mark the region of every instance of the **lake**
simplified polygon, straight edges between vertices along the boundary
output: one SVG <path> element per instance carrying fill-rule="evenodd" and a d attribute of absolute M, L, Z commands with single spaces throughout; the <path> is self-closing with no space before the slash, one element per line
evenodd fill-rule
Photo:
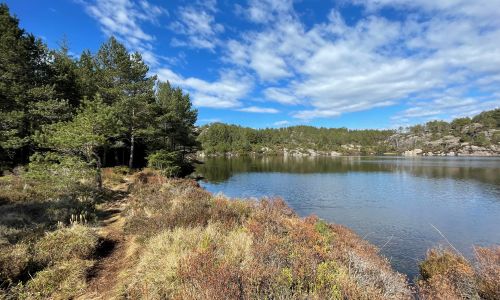
<path fill-rule="evenodd" d="M 406 158 L 394 157 L 305 157 L 301 158 L 281 157 L 239 157 L 235 158 L 205 158 L 204 164 L 197 166 L 197 172 L 206 178 L 199 183 L 210 192 L 224 194 L 231 197 L 250 197 L 281 196 L 301 217 L 313 214 L 328 221 L 348 226 L 364 238 L 377 245 L 397 270 L 408 275 L 412 280 L 418 273 L 418 262 L 424 258 L 427 249 L 439 245 L 447 245 L 447 240 L 466 256 L 472 256 L 472 245 L 486 246 L 500 243 L 500 158 L 471 158 L 449 157 Z"/>

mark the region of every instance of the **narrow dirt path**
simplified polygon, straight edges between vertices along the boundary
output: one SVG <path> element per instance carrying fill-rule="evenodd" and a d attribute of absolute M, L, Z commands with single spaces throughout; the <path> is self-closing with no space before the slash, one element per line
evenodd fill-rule
<path fill-rule="evenodd" d="M 104 204 L 98 214 L 100 224 L 98 233 L 101 239 L 101 243 L 97 252 L 97 262 L 90 276 L 87 291 L 76 299 L 96 299 L 115 299 L 119 293 L 117 284 L 120 281 L 121 273 L 130 263 L 129 257 L 132 253 L 131 249 L 133 241 L 124 234 L 124 226 L 125 220 L 122 215 L 122 213 L 126 206 L 128 197 L 128 189 L 129 185 L 128 181 L 112 189 L 115 194 L 114 199 L 109 203 Z"/>

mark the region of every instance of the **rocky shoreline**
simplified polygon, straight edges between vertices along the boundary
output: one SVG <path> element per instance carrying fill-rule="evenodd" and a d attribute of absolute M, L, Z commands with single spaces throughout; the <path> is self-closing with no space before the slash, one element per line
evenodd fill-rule
<path fill-rule="evenodd" d="M 495 146 L 485 147 L 470 145 L 468 143 L 464 143 L 457 149 L 451 149 L 447 151 L 426 151 L 420 148 L 416 148 L 411 150 L 407 150 L 402 153 L 402 156 L 408 157 L 425 156 L 456 156 L 479 157 L 487 157 L 500 156 L 500 147 Z"/>
<path fill-rule="evenodd" d="M 200 158 L 211 157 L 227 157 L 250 156 L 273 156 L 296 157 L 330 157 L 353 156 L 401 156 L 405 157 L 432 156 L 450 156 L 473 157 L 493 157 L 500 156 L 500 147 L 496 146 L 484 147 L 472 145 L 465 143 L 459 149 L 452 149 L 445 151 L 434 151 L 417 148 L 400 152 L 378 154 L 374 153 L 362 154 L 359 148 L 349 153 L 344 153 L 336 151 L 324 151 L 312 149 L 305 149 L 301 148 L 293 149 L 289 149 L 285 148 L 279 151 L 275 151 L 265 148 L 258 152 L 255 151 L 243 153 L 234 152 L 218 153 L 212 153 L 208 154 L 203 151 L 196 152 L 196 156 Z"/>

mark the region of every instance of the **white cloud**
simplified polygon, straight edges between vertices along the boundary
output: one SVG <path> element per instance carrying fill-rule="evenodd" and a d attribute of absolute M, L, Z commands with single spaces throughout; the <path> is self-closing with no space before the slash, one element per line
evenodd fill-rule
<path fill-rule="evenodd" d="M 438 119 L 450 120 L 454 118 L 463 117 L 467 116 L 471 117 L 478 114 L 483 111 L 498 108 L 500 105 L 500 98 L 497 96 L 490 97 L 466 98 L 457 98 L 453 96 L 447 96 L 428 102 L 422 102 L 414 103 L 412 107 L 407 109 L 392 117 L 392 121 L 408 123 L 412 120 L 414 121 L 410 123 L 416 123 L 427 120 Z"/>
<path fill-rule="evenodd" d="M 292 0 L 249 0 L 247 4 L 236 8 L 240 15 L 255 23 L 252 29 L 246 31 L 239 27 L 236 36 L 230 26 L 224 26 L 216 21 L 218 14 L 215 1 L 196 1 L 175 11 L 175 20 L 170 27 L 177 34 L 172 44 L 220 52 L 224 68 L 217 79 L 210 81 L 192 77 L 184 77 L 168 68 L 160 68 L 158 62 L 161 57 L 152 52 L 155 37 L 142 29 L 142 22 L 157 23 L 159 16 L 167 12 L 143 0 L 85 0 L 86 11 L 99 21 L 104 33 L 116 35 L 131 48 L 141 51 L 146 61 L 157 65 L 160 79 L 167 80 L 188 90 L 197 106 L 201 106 L 259 111 L 276 109 L 251 106 L 248 96 L 256 86 L 265 100 L 299 108 L 290 114 L 301 120 L 336 117 L 343 114 L 403 103 L 408 108 L 394 115 L 393 121 L 411 121 L 425 118 L 457 116 L 490 108 L 498 107 L 500 91 L 500 20 L 500 0 L 443 0 L 356 0 L 367 9 L 358 21 L 345 22 L 338 10 L 332 10 L 323 23 L 304 24 L 294 9 Z M 380 10 L 388 7 L 405 12 L 399 18 L 387 18 L 380 15 Z"/>
<path fill-rule="evenodd" d="M 476 111 L 471 107 L 491 108 L 496 99 L 484 99 L 473 97 L 477 103 L 464 105 L 461 101 L 469 96 L 470 91 L 493 93 L 499 93 L 500 54 L 500 9 L 500 0 L 461 1 L 397 0 L 361 1 L 369 13 L 352 25 L 347 25 L 339 13 L 333 10 L 328 17 L 328 21 L 306 28 L 289 8 L 279 10 L 281 15 L 263 30 L 243 34 L 241 40 L 233 40 L 229 44 L 225 61 L 254 72 L 259 76 L 264 87 L 262 91 L 266 99 L 288 105 L 302 104 L 307 108 L 292 115 L 303 120 L 325 117 L 334 117 L 347 113 L 403 103 L 412 103 L 419 99 L 430 107 L 444 101 L 451 102 L 456 109 L 444 109 L 441 105 L 442 113 L 460 114 L 460 107 Z M 408 14 L 406 19 L 389 19 L 374 15 L 380 7 L 390 6 L 396 9 L 412 9 L 414 13 Z M 434 114 L 421 104 L 403 114 L 407 118 L 417 118 Z M 268 22 L 272 19 L 266 12 L 253 13 L 254 21 Z M 250 2 L 257 12 L 263 1 Z M 417 11 L 422 15 L 431 14 L 432 18 L 419 18 Z M 271 5 L 267 4 L 270 12 L 274 12 Z"/>
<path fill-rule="evenodd" d="M 217 37 L 218 34 L 224 31 L 223 25 L 216 23 L 214 15 L 216 11 L 216 1 L 208 1 L 207 2 L 197 3 L 194 5 L 180 8 L 177 13 L 179 15 L 178 20 L 171 24 L 171 28 L 176 34 L 180 34 L 186 36 L 187 40 L 173 39 L 171 43 L 175 46 L 184 46 L 194 48 L 201 48 L 211 50 L 213 51 L 219 41 Z"/>
<path fill-rule="evenodd" d="M 238 109 L 237 109 L 238 111 L 254 113 L 268 113 L 272 114 L 279 113 L 279 110 L 272 108 L 259 107 L 255 106 L 249 106 L 251 107 L 246 107 Z"/>
<path fill-rule="evenodd" d="M 200 119 L 199 118 L 198 123 L 203 124 L 208 124 L 213 123 L 222 122 L 222 120 L 218 118 L 210 118 L 206 119 Z"/>
<path fill-rule="evenodd" d="M 277 19 L 290 17 L 293 13 L 293 0 L 248 0 L 248 6 L 246 7 L 237 6 L 237 10 L 242 13 L 251 21 L 257 23 L 265 23 L 270 22 Z"/>
<path fill-rule="evenodd" d="M 147 33 L 142 29 L 141 24 L 147 22 L 157 24 L 157 20 L 161 15 L 166 14 L 165 10 L 144 0 L 137 2 L 130 0 L 92 0 L 88 1 L 84 0 L 78 0 L 85 8 L 86 12 L 100 23 L 102 31 L 108 36 L 115 36 L 121 41 L 125 43 L 128 48 L 140 52 L 147 63 L 154 66 L 158 64 L 158 58 L 153 51 L 153 42 L 156 38 L 152 35 Z"/>
<path fill-rule="evenodd" d="M 241 106 L 242 104 L 240 100 L 248 94 L 253 85 L 252 79 L 229 72 L 223 73 L 217 81 L 211 82 L 192 77 L 185 78 L 166 68 L 162 68 L 157 71 L 159 80 L 168 81 L 185 89 L 189 92 L 195 105 L 199 107 L 226 108 L 236 108 Z"/>
<path fill-rule="evenodd" d="M 283 121 L 278 121 L 273 123 L 274 126 L 282 127 L 285 126 L 290 125 L 290 122 L 286 120 L 281 120 Z"/>
<path fill-rule="evenodd" d="M 283 104 L 287 105 L 291 105 L 300 104 L 301 102 L 302 101 L 292 94 L 286 89 L 276 88 L 277 87 L 272 87 L 264 90 L 264 94 L 266 98 L 267 99 Z"/>

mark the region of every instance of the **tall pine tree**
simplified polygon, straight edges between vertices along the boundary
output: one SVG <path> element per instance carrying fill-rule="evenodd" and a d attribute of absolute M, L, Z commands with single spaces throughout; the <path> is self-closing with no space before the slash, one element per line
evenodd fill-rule
<path fill-rule="evenodd" d="M 135 146 L 138 140 L 144 137 L 148 123 L 150 107 L 154 99 L 153 88 L 156 76 L 148 76 L 149 68 L 144 62 L 140 54 L 136 52 L 130 55 L 124 46 L 112 37 L 100 49 L 96 58 L 97 65 L 100 82 L 98 86 L 98 90 L 101 94 L 105 102 L 112 106 L 115 110 L 118 117 L 117 121 L 120 126 L 120 135 L 123 141 L 129 145 L 129 156 L 128 165 L 131 170 L 134 165 Z"/>

